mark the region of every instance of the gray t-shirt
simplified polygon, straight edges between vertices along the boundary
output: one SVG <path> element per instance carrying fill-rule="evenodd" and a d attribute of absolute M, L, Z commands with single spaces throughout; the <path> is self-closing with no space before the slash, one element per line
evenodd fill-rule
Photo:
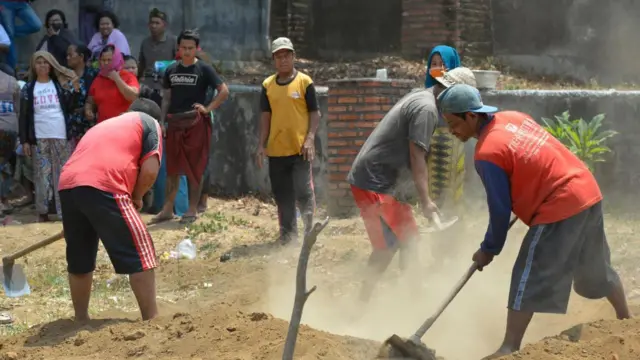
<path fill-rule="evenodd" d="M 435 99 L 431 89 L 417 89 L 404 96 L 385 116 L 374 130 L 360 150 L 347 177 L 348 183 L 365 190 L 393 195 L 401 199 L 409 195 L 409 187 L 414 188 L 410 167 L 410 140 L 427 152 L 429 149 L 431 138 L 437 126 L 439 117 Z"/>

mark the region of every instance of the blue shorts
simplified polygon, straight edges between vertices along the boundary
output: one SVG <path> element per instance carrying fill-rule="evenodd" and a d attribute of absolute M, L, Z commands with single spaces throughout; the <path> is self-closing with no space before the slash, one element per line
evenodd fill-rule
<path fill-rule="evenodd" d="M 72 274 L 86 274 L 91 272 L 95 269 L 99 238 L 101 239 L 117 274 L 132 274 L 152 269 L 157 267 L 157 259 L 152 239 L 144 224 L 129 195 L 112 194 L 92 187 L 83 186 L 60 191 L 60 200 L 63 216 L 63 223 L 66 245 L 66 257 L 68 265 L 68 272 Z"/>

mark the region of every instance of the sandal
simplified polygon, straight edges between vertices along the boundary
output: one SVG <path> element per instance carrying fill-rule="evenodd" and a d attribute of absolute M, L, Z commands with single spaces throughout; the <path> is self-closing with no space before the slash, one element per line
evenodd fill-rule
<path fill-rule="evenodd" d="M 14 322 L 14 321 L 13 317 L 8 313 L 4 312 L 2 313 L 0 313 L 0 325 L 5 325 L 10 324 Z"/>
<path fill-rule="evenodd" d="M 197 215 L 183 215 L 181 219 L 180 220 L 180 224 L 190 224 L 194 223 L 197 219 Z"/>

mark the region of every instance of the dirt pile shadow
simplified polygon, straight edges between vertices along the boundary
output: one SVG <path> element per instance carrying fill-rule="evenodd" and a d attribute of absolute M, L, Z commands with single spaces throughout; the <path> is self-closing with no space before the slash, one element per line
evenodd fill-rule
<path fill-rule="evenodd" d="M 0 358 L 7 357 L 19 359 L 79 359 L 87 357 L 105 359 L 123 359 L 137 357 L 160 359 L 216 359 L 220 360 L 253 359 L 281 359 L 288 323 L 264 313 L 246 313 L 229 304 L 219 304 L 196 314 L 176 313 L 146 322 L 126 320 L 97 320 L 82 326 L 68 320 L 60 320 L 33 328 L 21 335 L 7 339 L 0 346 Z M 353 360 L 374 358 L 380 343 L 346 336 L 339 336 L 302 326 L 296 351 L 296 359 L 312 359 Z"/>

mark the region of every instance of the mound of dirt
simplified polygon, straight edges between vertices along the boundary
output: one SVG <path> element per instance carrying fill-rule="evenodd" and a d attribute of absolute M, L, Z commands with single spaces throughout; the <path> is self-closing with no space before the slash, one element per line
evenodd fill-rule
<path fill-rule="evenodd" d="M 170 316 L 163 316 L 148 322 L 134 321 L 126 318 L 118 319 L 92 320 L 89 324 L 79 325 L 69 320 L 59 320 L 46 325 L 34 327 L 20 336 L 4 339 L 0 344 L 0 359 L 70 359 L 123 359 L 128 358 L 240 360 L 281 359 L 288 323 L 263 313 L 244 313 L 229 305 L 222 304 L 197 314 L 177 313 Z M 375 356 L 380 344 L 372 341 L 334 335 L 302 326 L 298 338 L 295 359 L 325 359 L 338 360 L 371 359 Z"/>
<path fill-rule="evenodd" d="M 640 318 L 622 321 L 611 320 L 607 321 L 603 320 L 588 324 L 576 326 L 563 332 L 557 336 L 544 339 L 534 344 L 527 345 L 518 353 L 500 358 L 499 360 L 587 360 L 635 360 L 640 359 Z"/>

